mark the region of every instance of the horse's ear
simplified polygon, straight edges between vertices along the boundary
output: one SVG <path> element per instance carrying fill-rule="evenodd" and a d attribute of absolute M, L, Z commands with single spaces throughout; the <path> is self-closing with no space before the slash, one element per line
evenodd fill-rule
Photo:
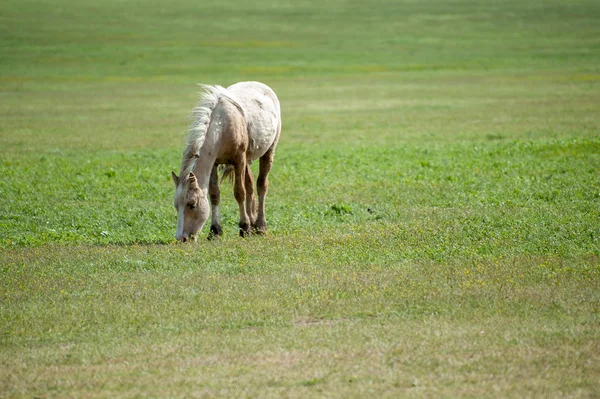
<path fill-rule="evenodd" d="M 177 187 L 179 183 L 179 178 L 172 170 L 172 178 L 175 185 Z"/>
<path fill-rule="evenodd" d="M 188 176 L 188 179 L 190 184 L 190 188 L 198 188 L 197 179 L 195 175 L 191 172 L 190 172 Z"/>

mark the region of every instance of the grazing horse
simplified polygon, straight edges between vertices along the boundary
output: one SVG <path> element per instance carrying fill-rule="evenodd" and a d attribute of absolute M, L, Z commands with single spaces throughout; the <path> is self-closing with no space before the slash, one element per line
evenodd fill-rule
<path fill-rule="evenodd" d="M 271 168 L 281 129 L 280 103 L 274 91 L 264 84 L 257 82 L 239 82 L 227 88 L 203 85 L 204 91 L 197 106 L 192 111 L 193 122 L 190 127 L 187 146 L 183 154 L 179 178 L 173 171 L 172 176 L 176 189 L 174 204 L 178 214 L 176 236 L 177 240 L 184 242 L 195 239 L 197 232 L 201 230 L 209 216 L 209 196 L 211 207 L 211 224 L 209 238 L 221 236 L 222 232 L 219 209 L 220 193 L 218 182 L 218 165 L 226 165 L 222 178 L 233 173 L 234 195 L 239 207 L 240 219 L 239 224 L 240 234 L 243 238 L 253 232 L 260 234 L 266 234 L 265 199 L 268 188 L 267 177 Z M 257 181 L 258 203 L 258 210 L 254 198 L 254 179 L 249 166 L 255 159 L 260 159 L 259 173 Z"/>

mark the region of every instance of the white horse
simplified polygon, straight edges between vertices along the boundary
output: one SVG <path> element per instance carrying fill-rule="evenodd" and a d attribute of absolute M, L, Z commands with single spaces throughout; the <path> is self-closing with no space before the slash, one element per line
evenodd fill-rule
<path fill-rule="evenodd" d="M 209 238 L 222 235 L 219 208 L 220 198 L 217 165 L 227 165 L 222 178 L 234 173 L 234 195 L 239 206 L 240 220 L 239 225 L 241 237 L 253 233 L 266 234 L 265 199 L 268 188 L 267 177 L 272 165 L 275 150 L 281 131 L 280 103 L 274 91 L 264 84 L 257 82 L 239 82 L 227 88 L 203 85 L 204 91 L 197 106 L 192 111 L 193 122 L 189 129 L 188 143 L 184 152 L 179 177 L 172 171 L 172 177 L 176 187 L 175 205 L 178 215 L 176 235 L 177 240 L 184 242 L 194 239 L 198 231 L 202 229 L 209 216 L 208 196 L 213 210 Z M 257 179 L 258 205 L 257 210 L 254 198 L 254 180 L 249 166 L 255 159 L 260 159 L 259 174 Z"/>

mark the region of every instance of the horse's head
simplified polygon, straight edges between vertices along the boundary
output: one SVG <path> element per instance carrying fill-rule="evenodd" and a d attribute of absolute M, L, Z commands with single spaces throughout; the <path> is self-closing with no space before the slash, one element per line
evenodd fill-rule
<path fill-rule="evenodd" d="M 172 171 L 172 176 L 176 189 L 174 204 L 178 214 L 178 218 L 176 234 L 176 239 L 182 242 L 194 240 L 197 233 L 203 227 L 209 216 L 209 204 L 206 196 L 206 192 L 199 187 L 198 182 L 195 175 L 191 172 L 185 177 L 183 176 L 179 177 Z"/>

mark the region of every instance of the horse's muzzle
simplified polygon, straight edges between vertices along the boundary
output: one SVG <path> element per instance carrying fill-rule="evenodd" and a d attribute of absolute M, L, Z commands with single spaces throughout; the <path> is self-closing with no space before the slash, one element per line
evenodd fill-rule
<path fill-rule="evenodd" d="M 180 242 L 184 243 L 189 242 L 194 242 L 196 238 L 194 235 L 190 235 L 184 234 L 182 236 L 178 237 L 176 235 L 176 239 Z"/>
<path fill-rule="evenodd" d="M 180 242 L 184 243 L 190 241 L 190 237 L 188 235 L 184 234 L 180 236 L 178 237 L 179 236 L 174 237 Z"/>

